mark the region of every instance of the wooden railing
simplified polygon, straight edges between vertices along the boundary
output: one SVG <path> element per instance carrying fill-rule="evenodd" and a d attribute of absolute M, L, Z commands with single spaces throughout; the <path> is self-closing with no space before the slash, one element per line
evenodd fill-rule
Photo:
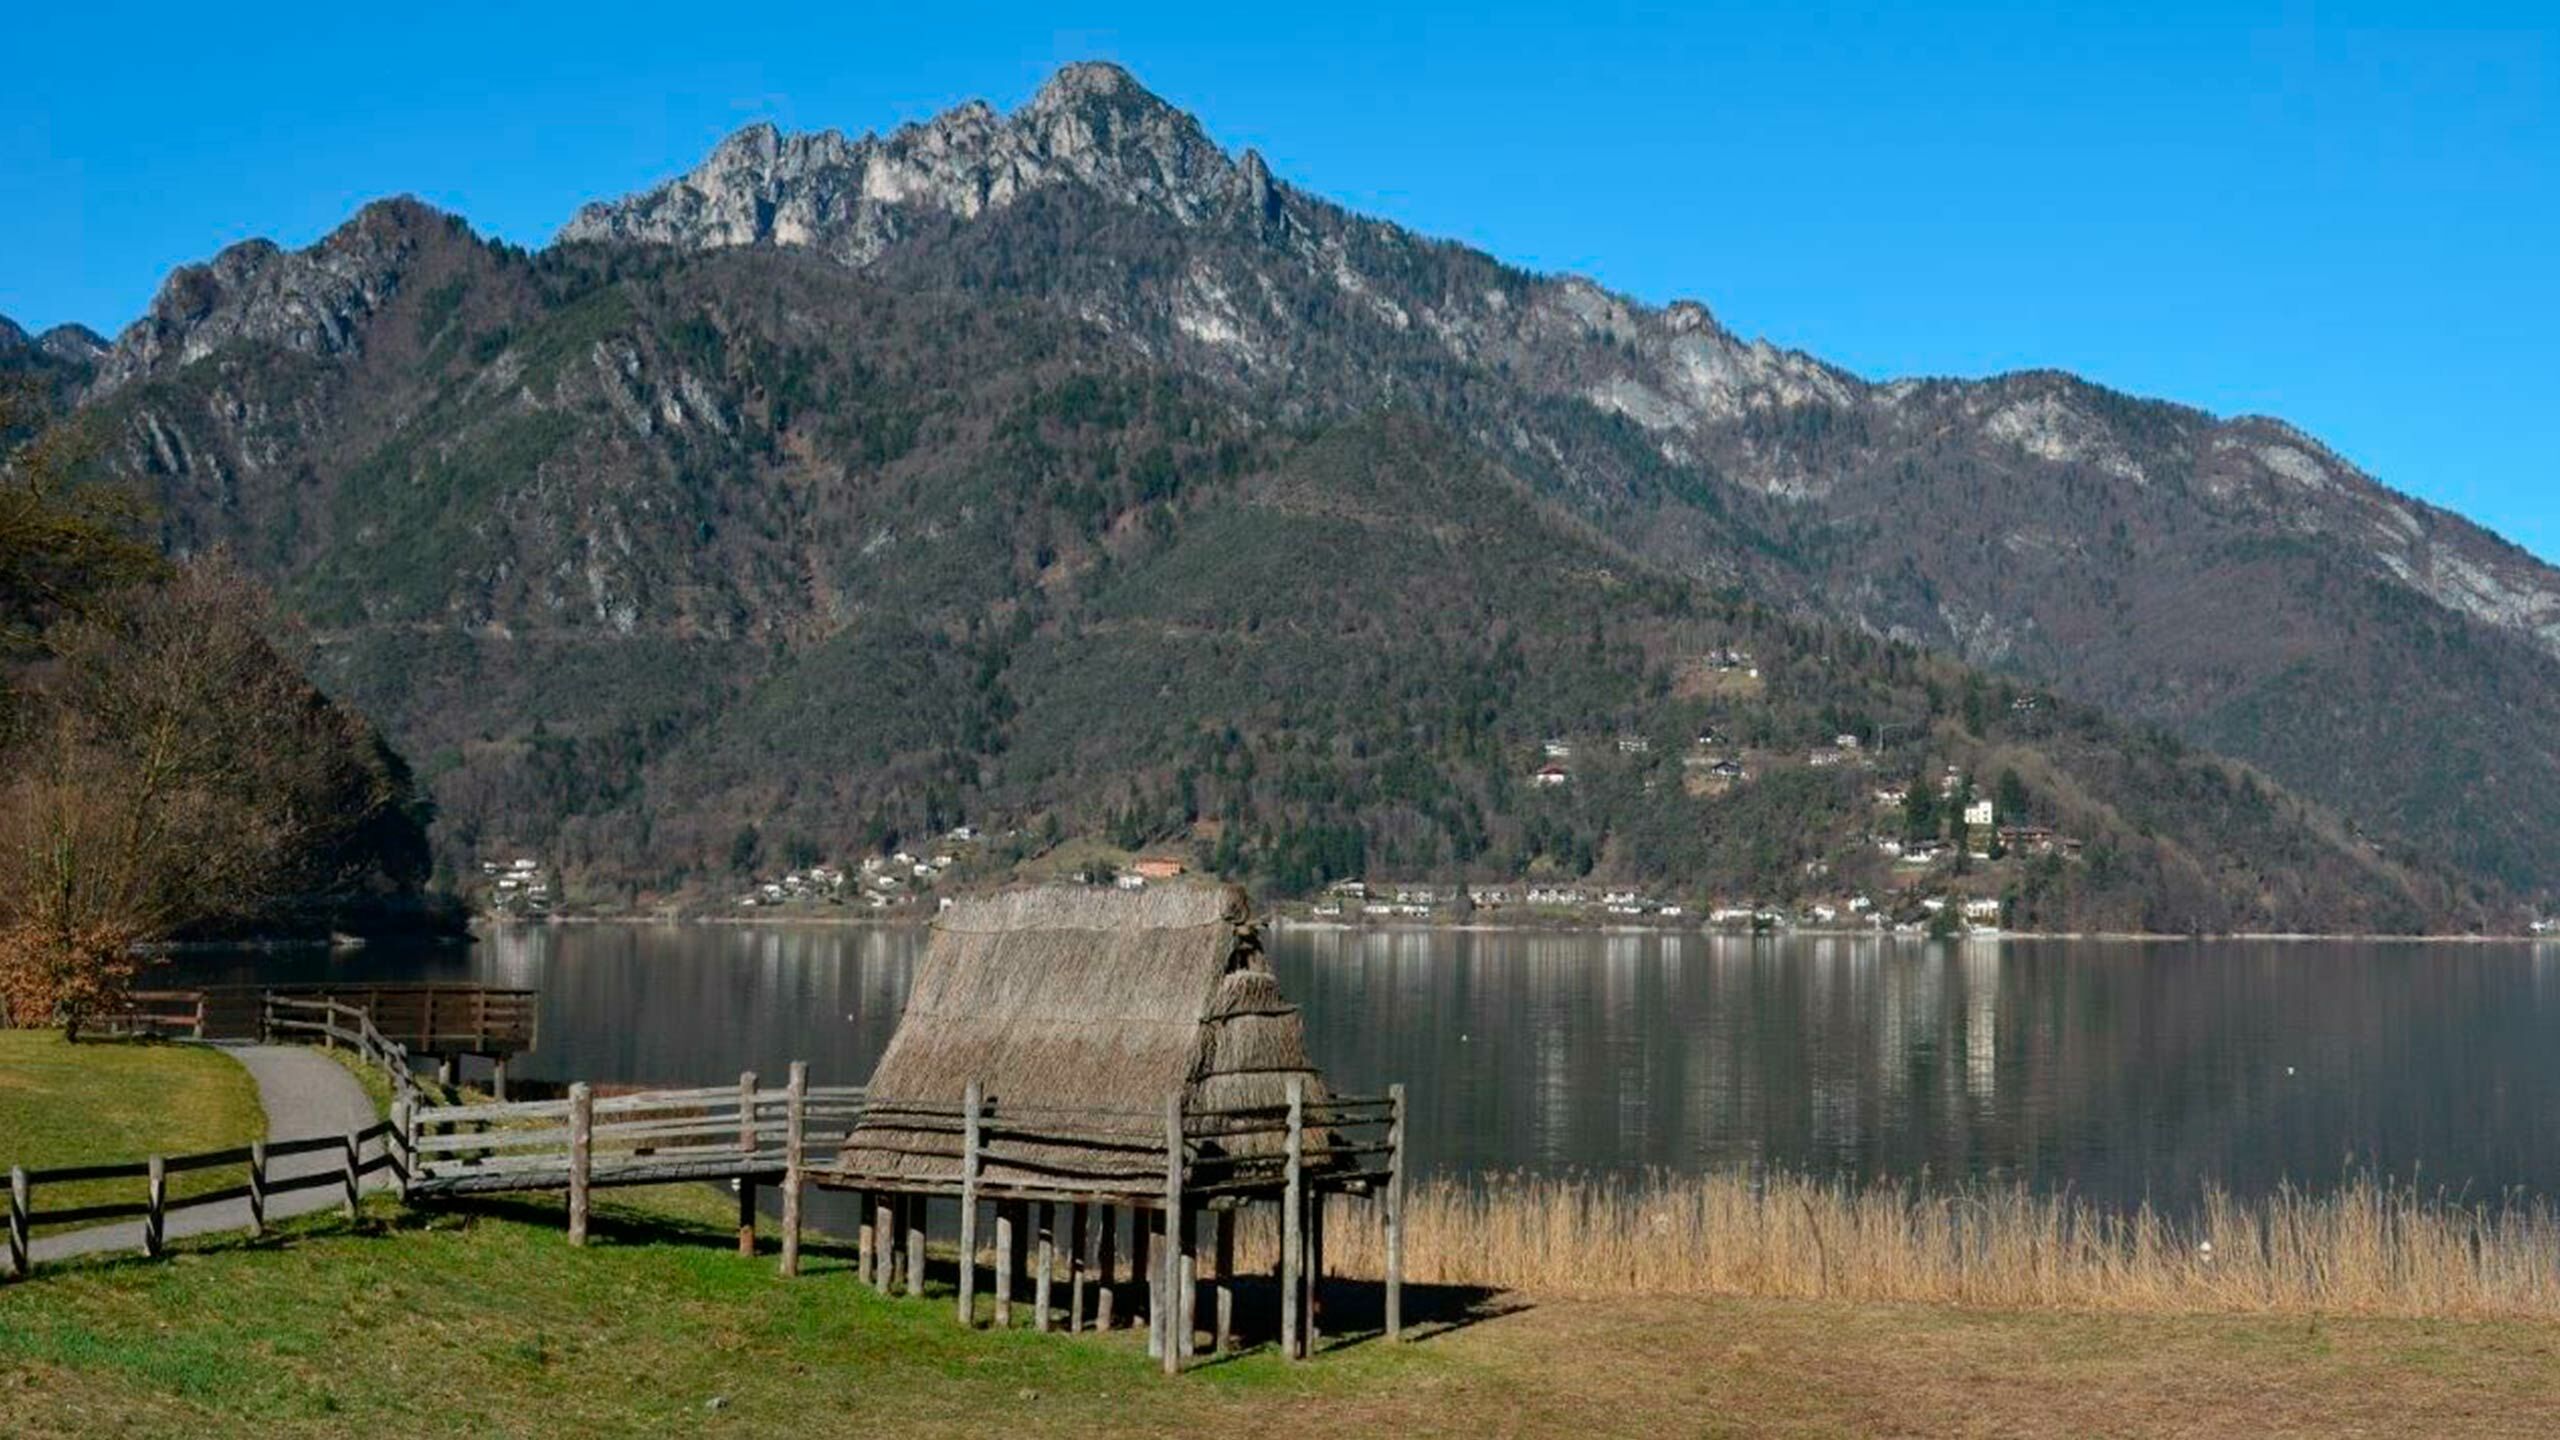
<path fill-rule="evenodd" d="M 261 1233 L 266 1225 L 268 1203 L 274 1196 L 332 1186 L 341 1192 L 346 1215 L 355 1215 L 363 1177 L 386 1168 L 401 1177 L 407 1164 L 393 1121 L 383 1121 L 341 1135 L 249 1144 L 219 1150 L 125 1162 L 37 1169 L 11 1168 L 8 1203 L 7 1251 L 11 1277 L 22 1278 L 31 1273 L 33 1230 L 43 1226 L 72 1227 L 138 1220 L 143 1223 L 136 1247 L 153 1258 L 164 1253 L 168 1220 L 218 1206 L 246 1202 L 244 1221 L 224 1229 Z M 50 1188 L 76 1184 L 89 1186 L 118 1181 L 142 1183 L 140 1198 L 38 1209 L 36 1199 Z M 246 1172 L 241 1182 L 173 1201 L 168 1194 L 171 1175 L 238 1167 Z M 269 1167 L 278 1160 L 317 1154 L 335 1155 L 340 1163 L 289 1176 L 272 1175 Z"/>
<path fill-rule="evenodd" d="M 268 1038 L 316 1040 L 326 1048 L 348 1047 L 362 1060 L 383 1072 L 391 1085 L 396 1102 L 414 1107 L 418 1099 L 418 1089 L 407 1046 L 385 1039 L 368 1010 L 329 999 L 303 999 L 270 992 L 264 998 L 260 1029 Z"/>
<path fill-rule="evenodd" d="M 272 1039 L 266 1021 L 274 1001 L 328 1002 L 364 1011 L 382 1036 L 396 1039 L 414 1055 L 483 1054 L 504 1057 L 535 1048 L 539 998 L 535 991 L 460 983 L 214 986 L 192 989 L 160 989 L 131 991 L 125 1008 L 90 1020 L 96 1031 L 213 1040 Z"/>

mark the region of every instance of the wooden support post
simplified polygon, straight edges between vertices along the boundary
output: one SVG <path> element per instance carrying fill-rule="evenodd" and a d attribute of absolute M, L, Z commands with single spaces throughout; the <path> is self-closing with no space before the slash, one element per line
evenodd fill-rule
<path fill-rule="evenodd" d="M 799 1275 L 804 1186 L 803 1154 L 807 1077 L 806 1063 L 795 1059 L 789 1065 L 786 1095 L 785 1166 L 780 1272 L 783 1276 Z"/>
<path fill-rule="evenodd" d="M 1131 1308 L 1130 1323 L 1132 1328 L 1151 1322 L 1152 1286 L 1153 1220 L 1148 1211 L 1132 1206 L 1130 1212 L 1131 1256 L 1130 1274 Z"/>
<path fill-rule="evenodd" d="M 1288 1083 L 1288 1146 L 1283 1163 L 1283 1184 L 1280 1188 L 1280 1352 L 1294 1362 L 1306 1359 L 1306 1337 L 1298 1328 L 1298 1277 L 1306 1257 L 1306 1076 L 1290 1076 Z"/>
<path fill-rule="evenodd" d="M 492 1084 L 492 1094 L 495 1101 L 505 1103 L 508 1099 L 508 1086 L 507 1082 L 508 1056 L 501 1054 L 493 1057 Z"/>
<path fill-rule="evenodd" d="M 1176 1090 L 1168 1094 L 1165 1112 L 1166 1161 L 1164 1222 L 1166 1243 L 1163 1264 L 1165 1283 L 1152 1308 L 1161 1313 L 1163 1371 L 1169 1376 L 1180 1373 L 1184 1353 L 1190 1348 L 1190 1305 L 1184 1289 L 1188 1269 L 1185 1238 L 1187 1228 L 1183 1194 L 1184 1156 L 1182 1093 Z"/>
<path fill-rule="evenodd" d="M 737 1100 L 739 1131 L 738 1141 L 742 1170 L 737 1179 L 737 1253 L 743 1258 L 752 1258 L 756 1252 L 756 1180 L 744 1170 L 757 1148 L 755 1126 L 757 1076 L 755 1071 L 745 1071 L 740 1074 Z"/>
<path fill-rule="evenodd" d="M 980 1083 L 973 1080 L 964 1089 L 962 1124 L 961 1186 L 959 1217 L 957 1319 L 964 1326 L 974 1326 L 978 1212 L 977 1173 L 981 1143 L 980 1117 L 983 1095 Z"/>
<path fill-rule="evenodd" d="M 166 1166 L 164 1157 L 154 1155 L 147 1160 L 147 1201 L 143 1237 L 145 1255 L 156 1258 L 163 1253 L 165 1237 L 166 1181 Z"/>
<path fill-rule="evenodd" d="M 1045 1333 L 1051 1330 L 1052 1291 L 1055 1248 L 1054 1230 L 1056 1207 L 1053 1202 L 1041 1202 L 1037 1209 L 1035 1263 L 1033 1286 L 1033 1314 L 1035 1331 Z"/>
<path fill-rule="evenodd" d="M 1403 1217 L 1406 1165 L 1406 1096 L 1404 1084 L 1390 1084 L 1391 1117 L 1389 1131 L 1389 1176 L 1384 1196 L 1385 1256 L 1384 1330 L 1388 1340 L 1401 1340 L 1403 1332 L 1402 1294 L 1403 1272 Z"/>
<path fill-rule="evenodd" d="M 1073 1334 L 1085 1328 L 1085 1293 L 1087 1281 L 1088 1206 L 1080 1202 L 1069 1202 L 1069 1234 L 1067 1244 L 1069 1279 L 1068 1333 Z"/>
<path fill-rule="evenodd" d="M 858 1283 L 869 1283 L 873 1274 L 876 1251 L 874 1216 L 870 1192 L 857 1190 L 851 1196 L 857 1222 L 856 1237 L 856 1274 Z"/>
<path fill-rule="evenodd" d="M 1180 1258 L 1182 1301 L 1181 1350 L 1183 1359 L 1193 1359 L 1198 1353 L 1198 1297 L 1199 1261 L 1195 1238 L 1194 1246 L 1186 1246 Z"/>
<path fill-rule="evenodd" d="M 900 1251 L 897 1218 L 897 1196 L 884 1192 L 874 1198 L 872 1233 L 872 1268 L 869 1277 L 877 1293 L 885 1296 L 892 1292 L 896 1257 Z"/>
<path fill-rule="evenodd" d="M 247 1201 L 250 1213 L 250 1230 L 253 1235 L 263 1235 L 265 1227 L 267 1193 L 268 1161 L 265 1141 L 252 1142 L 249 1172 Z"/>
<path fill-rule="evenodd" d="M 568 1171 L 568 1236 L 572 1246 L 585 1246 L 589 1225 L 589 1196 L 592 1161 L 592 1089 L 588 1082 L 578 1081 L 570 1086 L 570 1147 Z"/>
<path fill-rule="evenodd" d="M 1298 1074 L 1288 1078 L 1281 1246 L 1281 1349 L 1285 1357 L 1299 1360 L 1305 1353 L 1300 1322 L 1304 1211 L 1303 1160 L 1304 1128 L 1304 1079 Z"/>
<path fill-rule="evenodd" d="M 906 1231 L 907 1294 L 912 1298 L 920 1298 L 925 1294 L 927 1262 L 927 1223 L 928 1211 L 926 1197 L 917 1193 L 906 1197 L 908 1216 Z"/>
<path fill-rule="evenodd" d="M 1307 1271 L 1307 1296 L 1304 1310 L 1307 1352 L 1312 1355 L 1321 1342 L 1324 1292 L 1326 1203 L 1323 1191 L 1319 1188 L 1310 1192 L 1307 1231 L 1308 1258 Z"/>
<path fill-rule="evenodd" d="M 12 1166 L 10 1177 L 7 1241 L 11 1278 L 25 1279 L 31 1270 L 30 1220 L 31 1208 L 31 1182 L 23 1166 Z"/>
<path fill-rule="evenodd" d="M 1018 1206 L 1016 1202 L 999 1200 L 995 1205 L 994 1301 L 993 1315 L 995 1328 L 1004 1329 L 1011 1327 L 1014 1289 Z"/>
<path fill-rule="evenodd" d="M 1169 1330 L 1165 1315 L 1165 1301 L 1171 1290 L 1164 1277 L 1165 1259 L 1172 1249 L 1163 1232 L 1163 1220 L 1159 1211 L 1138 1211 L 1137 1223 L 1146 1228 L 1150 1249 L 1136 1266 L 1145 1276 L 1145 1322 L 1147 1329 L 1147 1352 L 1150 1358 L 1161 1358 L 1165 1352 L 1165 1338 Z"/>
<path fill-rule="evenodd" d="M 439 1087 L 449 1093 L 455 1089 L 458 1081 L 459 1068 L 456 1055 L 448 1053 L 436 1056 L 436 1081 Z"/>
<path fill-rule="evenodd" d="M 341 1158 L 342 1182 L 342 1208 L 345 1219 L 354 1220 L 359 1213 L 361 1176 L 361 1145 L 360 1132 L 354 1128 L 345 1132 Z"/>
<path fill-rule="evenodd" d="M 1118 1260 L 1117 1247 L 1119 1218 L 1116 1207 L 1104 1203 L 1095 1208 L 1098 1223 L 1096 1277 L 1097 1290 L 1094 1317 L 1094 1329 L 1108 1333 L 1114 1324 L 1114 1281 Z"/>
<path fill-rule="evenodd" d="M 1232 1208 L 1222 1208 L 1214 1212 L 1216 1285 L 1213 1300 L 1214 1320 L 1213 1353 L 1224 1354 L 1231 1352 L 1233 1336 L 1234 1269 L 1235 1259 L 1234 1230 L 1235 1212 Z"/>

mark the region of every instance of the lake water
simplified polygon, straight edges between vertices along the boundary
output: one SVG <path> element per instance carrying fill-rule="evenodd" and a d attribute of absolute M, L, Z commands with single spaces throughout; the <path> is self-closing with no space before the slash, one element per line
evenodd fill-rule
<path fill-rule="evenodd" d="M 1306 1009 L 1314 1057 L 1336 1089 L 1370 1093 L 1399 1078 L 1412 1087 L 1416 1166 L 1425 1171 L 1623 1171 L 1758 1164 L 1836 1175 L 2019 1180 L 2112 1202 L 2188 1203 L 2207 1183 L 2252 1196 L 2287 1181 L 2321 1188 L 2355 1168 L 2486 1196 L 2513 1189 L 2560 1197 L 2560 946 L 2290 943 L 1915 942 L 1652 935 L 1281 929 L 1268 941 L 1285 990 Z M 923 933 L 874 927 L 626 926 L 499 929 L 471 948 L 189 958 L 179 979 L 469 979 L 541 991 L 540 1046 L 516 1071 L 534 1078 L 706 1084 L 807 1059 L 820 1083 L 860 1083 L 894 1028 Z"/>

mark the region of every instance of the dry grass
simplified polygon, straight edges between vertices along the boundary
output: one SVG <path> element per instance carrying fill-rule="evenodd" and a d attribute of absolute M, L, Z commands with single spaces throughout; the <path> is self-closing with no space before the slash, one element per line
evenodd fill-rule
<path fill-rule="evenodd" d="M 2319 1196 L 2290 1191 L 2254 1204 L 2209 1194 L 2189 1219 L 2146 1208 L 2126 1213 L 2012 1189 L 1980 1188 L 1938 1195 L 1895 1184 L 1859 1188 L 1799 1178 L 1662 1174 L 1626 1181 L 1519 1176 L 1418 1184 L 1407 1202 L 1406 1272 L 1410 1281 L 1569 1295 L 1667 1295 L 1942 1303 L 2010 1309 L 2063 1309 L 2130 1313 L 2227 1312 L 2465 1318 L 2560 1317 L 2560 1215 L 2546 1202 L 2479 1205 L 2426 1196 L 2408 1188 L 2359 1181 Z M 1383 1272 L 1382 1236 L 1368 1203 L 1338 1198 L 1328 1220 L 1328 1269 L 1359 1277 Z M 1250 1236 L 1254 1264 L 1271 1254 L 1267 1231 Z"/>

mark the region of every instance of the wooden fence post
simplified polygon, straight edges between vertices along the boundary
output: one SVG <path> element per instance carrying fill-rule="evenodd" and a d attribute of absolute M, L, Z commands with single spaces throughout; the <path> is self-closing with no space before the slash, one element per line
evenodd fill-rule
<path fill-rule="evenodd" d="M 786 1146 L 780 1269 L 784 1276 L 799 1275 L 804 1181 L 802 1162 L 806 1097 L 806 1063 L 795 1059 L 789 1066 L 786 1093 Z"/>
<path fill-rule="evenodd" d="M 742 1168 L 750 1163 L 756 1148 L 755 1117 L 756 1071 L 744 1071 L 740 1075 L 738 1100 L 739 1126 L 739 1145 L 742 1169 L 737 1181 L 738 1207 L 738 1254 L 743 1258 L 752 1258 L 756 1251 L 756 1233 L 757 1215 L 755 1199 L 756 1181 Z"/>
<path fill-rule="evenodd" d="M 360 1131 L 350 1128 L 345 1134 L 341 1153 L 342 1185 L 342 1207 L 345 1218 L 352 1220 L 358 1216 L 361 1178 Z"/>
<path fill-rule="evenodd" d="M 1014 1256 L 1018 1231 L 1016 1221 L 1017 1203 L 999 1199 L 995 1205 L 994 1306 L 993 1317 L 995 1328 L 1008 1329 L 1012 1321 L 1012 1304 L 1015 1277 Z"/>
<path fill-rule="evenodd" d="M 263 1235 L 265 1229 L 268 1168 L 267 1149 L 264 1140 L 251 1143 L 247 1201 L 251 1217 L 250 1228 L 252 1235 Z"/>
<path fill-rule="evenodd" d="M 1300 1285 L 1304 1238 L 1303 1173 L 1304 1111 L 1304 1077 L 1292 1074 L 1288 1080 L 1281 1246 L 1281 1346 L 1283 1355 L 1291 1359 L 1303 1358 L 1302 1335 L 1299 1322 L 1301 1302 Z"/>
<path fill-rule="evenodd" d="M 395 1099 L 391 1106 L 388 1129 L 383 1138 L 384 1153 L 388 1157 L 396 1194 L 404 1202 L 408 1199 L 410 1188 L 410 1159 L 404 1154 L 408 1125 L 409 1104 L 406 1100 Z"/>
<path fill-rule="evenodd" d="M 1384 1207 L 1385 1237 L 1385 1330 L 1388 1340 L 1401 1340 L 1403 1331 L 1402 1297 L 1403 1279 L 1403 1219 L 1406 1164 L 1407 1103 L 1404 1084 L 1390 1084 L 1389 1173 Z"/>
<path fill-rule="evenodd" d="M 1055 1252 L 1055 1230 L 1056 1208 L 1054 1202 L 1039 1203 L 1036 1221 L 1036 1265 L 1033 1284 L 1034 1329 L 1045 1334 L 1051 1329 L 1052 1287 Z"/>
<path fill-rule="evenodd" d="M 588 1237 L 592 1148 L 592 1088 L 588 1082 L 578 1081 L 570 1086 L 570 1148 L 568 1172 L 568 1238 L 572 1246 L 585 1246 Z"/>
<path fill-rule="evenodd" d="M 27 1172 L 21 1165 L 11 1168 L 7 1233 L 7 1243 L 12 1278 L 23 1279 L 31 1272 L 30 1236 L 31 1186 Z"/>
<path fill-rule="evenodd" d="M 971 1081 L 965 1086 L 963 1102 L 960 1211 L 959 1215 L 957 1319 L 964 1326 L 974 1326 L 978 1207 L 977 1173 L 981 1141 L 980 1116 L 983 1093 L 978 1081 Z"/>
<path fill-rule="evenodd" d="M 147 1160 L 147 1207 L 144 1219 L 144 1249 L 146 1256 L 157 1258 L 163 1253 L 165 1237 L 166 1181 L 166 1163 L 164 1157 L 153 1155 Z"/>
<path fill-rule="evenodd" d="M 1165 1112 L 1165 1131 L 1167 1147 L 1164 1204 L 1165 1249 L 1161 1264 L 1165 1283 L 1150 1306 L 1159 1315 L 1163 1372 L 1168 1375 L 1179 1375 L 1189 1336 L 1180 1332 L 1189 1326 L 1189 1307 L 1183 1293 L 1183 1281 L 1187 1269 L 1184 1238 L 1183 1187 L 1183 1127 L 1182 1094 L 1178 1089 L 1168 1094 Z"/>

